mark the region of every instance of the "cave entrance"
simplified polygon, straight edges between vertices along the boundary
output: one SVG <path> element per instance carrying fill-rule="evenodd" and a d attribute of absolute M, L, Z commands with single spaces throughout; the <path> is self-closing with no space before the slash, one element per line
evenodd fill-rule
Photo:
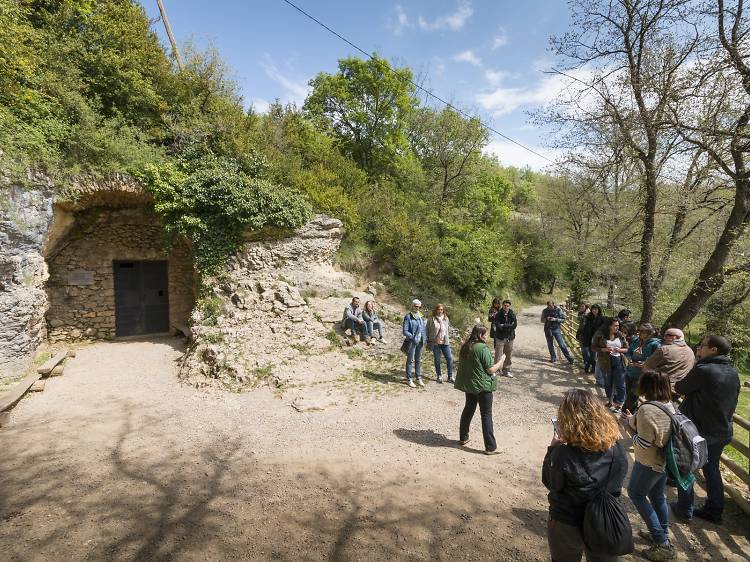
<path fill-rule="evenodd" d="M 113 270 L 115 309 L 115 335 L 119 337 L 168 332 L 169 328 L 169 303 L 168 262 L 163 260 L 157 261 L 127 261 L 113 260 Z"/>

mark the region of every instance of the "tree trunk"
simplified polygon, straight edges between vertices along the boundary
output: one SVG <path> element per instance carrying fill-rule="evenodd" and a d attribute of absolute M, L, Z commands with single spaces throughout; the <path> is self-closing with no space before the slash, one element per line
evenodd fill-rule
<path fill-rule="evenodd" d="M 557 277 L 555 276 L 553 279 L 549 290 L 548 293 L 550 295 L 553 293 L 556 286 L 557 281 Z"/>
<path fill-rule="evenodd" d="M 642 301 L 641 323 L 651 322 L 654 310 L 655 298 L 652 270 L 652 260 L 653 242 L 655 227 L 655 217 L 657 200 L 656 177 L 652 161 L 645 161 L 644 165 L 645 169 L 645 184 L 646 199 L 644 203 L 644 220 L 640 252 L 640 282 Z"/>
<path fill-rule="evenodd" d="M 713 250 L 690 291 L 683 301 L 664 323 L 663 330 L 669 327 L 682 328 L 695 317 L 707 300 L 723 286 L 725 279 L 723 271 L 733 246 L 742 235 L 750 220 L 750 178 L 737 179 L 734 205 L 723 231 Z"/>

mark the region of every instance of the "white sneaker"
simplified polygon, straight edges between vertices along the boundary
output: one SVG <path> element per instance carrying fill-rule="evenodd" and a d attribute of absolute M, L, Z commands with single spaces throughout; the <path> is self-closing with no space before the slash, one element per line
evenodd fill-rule
<path fill-rule="evenodd" d="M 383 338 L 381 338 L 377 340 L 379 341 L 379 342 L 383 344 L 387 344 L 387 341 Z"/>
<path fill-rule="evenodd" d="M 421 378 L 417 380 L 417 384 L 421 387 L 424 387 L 424 384 Z"/>
<path fill-rule="evenodd" d="M 510 371 L 506 371 L 508 372 L 503 373 L 503 377 L 504 376 L 508 378 L 514 378 Z"/>
<path fill-rule="evenodd" d="M 410 380 L 409 378 L 408 382 L 408 386 L 412 388 L 416 388 L 416 386 L 411 378 Z"/>

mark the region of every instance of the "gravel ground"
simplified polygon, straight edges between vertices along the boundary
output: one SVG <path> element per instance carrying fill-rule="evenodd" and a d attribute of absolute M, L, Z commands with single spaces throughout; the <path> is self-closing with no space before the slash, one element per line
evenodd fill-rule
<path fill-rule="evenodd" d="M 545 363 L 546 347 L 538 320 L 539 307 L 521 313 L 514 357 L 514 379 L 500 379 L 494 407 L 495 431 L 501 455 L 484 456 L 477 412 L 469 448 L 457 448 L 457 427 L 464 396 L 448 385 L 429 383 L 425 389 L 411 390 L 391 375 L 356 376 L 324 387 L 331 405 L 320 410 L 298 412 L 289 405 L 302 389 L 280 395 L 266 389 L 240 394 L 196 390 L 176 382 L 176 362 L 183 350 L 176 339 L 103 343 L 81 348 L 61 377 L 50 379 L 44 392 L 26 397 L 13 411 L 10 425 L 0 430 L 0 559 L 5 560 L 449 560 L 546 560 L 546 493 L 540 482 L 541 462 L 551 435 L 550 421 L 561 393 L 570 386 L 586 384 L 571 368 Z M 728 527 L 673 525 L 681 560 L 744 560 L 750 550 L 747 521 L 730 505 Z M 309 357 L 308 374 L 316 374 L 316 357 Z M 433 373 L 430 359 L 423 364 L 428 377 Z"/>

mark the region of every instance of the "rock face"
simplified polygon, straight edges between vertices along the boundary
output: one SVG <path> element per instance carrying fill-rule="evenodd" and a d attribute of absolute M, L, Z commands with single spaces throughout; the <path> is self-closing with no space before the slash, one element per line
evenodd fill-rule
<path fill-rule="evenodd" d="M 248 241 L 242 250 L 229 262 L 224 273 L 213 281 L 213 295 L 193 312 L 193 334 L 195 341 L 185 358 L 181 371 L 182 377 L 198 385 L 206 384 L 206 377 L 231 385 L 255 384 L 268 378 L 285 376 L 276 367 L 299 355 L 326 348 L 330 345 L 325 325 L 309 308 L 306 299 L 322 290 L 331 291 L 331 279 L 339 279 L 342 287 L 353 287 L 350 275 L 334 271 L 332 262 L 340 244 L 342 234 L 340 221 L 319 215 L 293 234 L 270 240 Z"/>
<path fill-rule="evenodd" d="M 42 254 L 53 215 L 53 192 L 50 184 L 37 180 L 32 187 L 20 186 L 5 179 L 0 181 L 0 378 L 17 374 L 25 368 L 46 335 L 45 315 L 48 303 L 44 285 L 48 277 L 47 265 Z"/>

